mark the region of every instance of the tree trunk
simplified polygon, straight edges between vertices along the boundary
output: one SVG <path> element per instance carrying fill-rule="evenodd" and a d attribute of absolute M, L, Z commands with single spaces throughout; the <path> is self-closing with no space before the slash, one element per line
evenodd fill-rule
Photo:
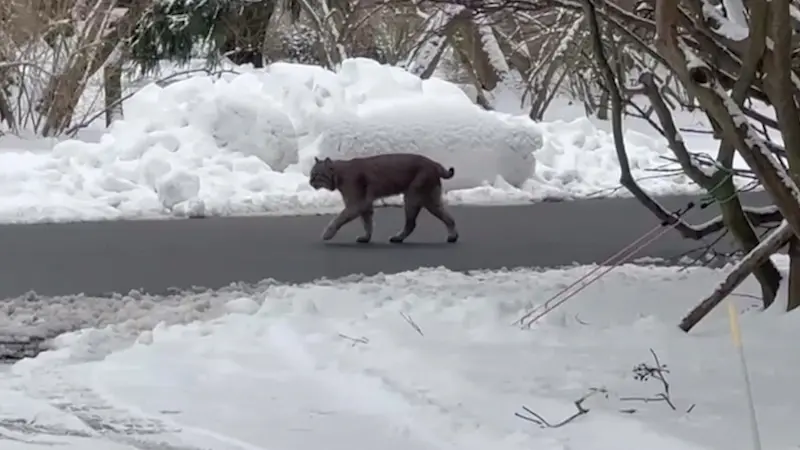
<path fill-rule="evenodd" d="M 671 148 L 683 170 L 692 180 L 706 190 L 721 207 L 722 220 L 726 227 L 732 234 L 738 244 L 744 251 L 749 252 L 758 246 L 760 241 L 753 227 L 743 209 L 733 179 L 729 175 L 733 162 L 733 146 L 721 144 L 718 155 L 718 163 L 724 170 L 718 170 L 711 177 L 695 166 L 679 132 L 675 125 L 670 112 L 661 95 L 652 73 L 645 73 L 640 76 L 640 81 L 644 87 L 644 91 L 650 100 L 651 105 L 663 128 L 663 132 Z M 768 258 L 754 268 L 754 273 L 762 288 L 762 300 L 765 308 L 772 304 L 779 288 L 782 277 L 772 262 Z"/>
<path fill-rule="evenodd" d="M 765 24 L 772 42 L 771 49 L 764 54 L 764 66 L 766 74 L 764 88 L 775 111 L 776 119 L 779 124 L 782 139 L 786 150 L 790 174 L 795 183 L 800 182 L 800 135 L 800 114 L 794 100 L 795 87 L 791 79 L 793 54 L 795 42 L 789 17 L 790 13 L 790 4 L 788 0 L 769 2 L 765 5 L 768 13 Z M 787 310 L 792 310 L 800 304 L 800 253 L 797 236 L 790 241 L 789 249 L 790 263 Z"/>
<path fill-rule="evenodd" d="M 611 67 L 616 69 L 616 75 L 618 80 L 624 80 L 624 73 L 620 70 L 621 66 L 619 63 L 620 54 L 619 49 L 614 43 L 613 29 L 606 24 L 604 28 L 605 36 L 606 41 L 611 48 L 609 52 L 611 56 L 608 62 Z M 610 96 L 607 89 L 602 89 L 602 90 L 596 110 L 596 117 L 601 120 L 609 120 Z M 588 73 L 592 74 L 595 72 L 591 71 Z M 600 87 L 602 88 L 602 83 L 600 83 Z"/>
<path fill-rule="evenodd" d="M 13 132 L 17 132 L 16 119 L 9 103 L 8 102 L 5 94 L 2 90 L 2 86 L 0 84 L 0 124 L 5 121 L 8 125 L 9 129 Z"/>
<path fill-rule="evenodd" d="M 99 7 L 100 17 L 94 18 L 92 23 L 88 24 L 89 29 L 85 33 L 85 48 L 71 56 L 71 61 L 64 71 L 50 79 L 41 102 L 38 108 L 45 117 L 42 134 L 46 136 L 56 135 L 68 127 L 72 119 L 74 111 L 90 77 L 103 67 L 122 39 L 128 36 L 129 32 L 142 13 L 142 8 L 129 8 L 122 17 L 116 20 L 111 30 L 107 29 L 107 23 L 103 14 L 110 14 L 111 10 L 109 6 L 112 2 L 107 2 Z"/>
<path fill-rule="evenodd" d="M 484 109 L 489 111 L 493 109 L 490 102 L 486 97 L 485 92 L 474 67 L 466 50 L 453 39 L 451 37 L 451 46 L 459 59 L 465 67 L 476 90 L 476 103 Z"/>
<path fill-rule="evenodd" d="M 9 80 L 7 80 L 8 74 L 8 70 L 0 70 L 0 125 L 5 121 L 12 132 L 17 132 L 16 118 L 7 97 L 7 88 L 10 84 Z M 7 61 L 5 54 L 0 50 L 0 62 Z M 2 8 L 0 8 L 0 14 L 2 14 Z M 0 18 L 0 24 L 2 24 L 2 18 Z"/>
<path fill-rule="evenodd" d="M 737 195 L 733 179 L 729 178 L 713 193 L 720 206 L 723 221 L 735 240 L 747 254 L 758 246 L 760 241 L 754 229 L 744 213 L 740 200 Z M 753 274 L 759 282 L 762 292 L 763 309 L 768 308 L 774 301 L 780 286 L 782 276 L 771 260 L 767 259 L 753 269 Z"/>
<path fill-rule="evenodd" d="M 422 79 L 427 79 L 431 77 L 435 71 L 444 53 L 448 46 L 454 46 L 458 44 L 458 40 L 455 36 L 458 30 L 459 25 L 461 21 L 469 20 L 466 9 L 454 13 L 446 9 L 435 12 L 434 25 L 439 25 L 431 30 L 435 31 L 433 36 L 421 42 L 419 46 L 412 55 L 412 58 L 408 60 L 407 66 L 410 68 L 410 72 L 418 76 Z"/>
<path fill-rule="evenodd" d="M 602 90 L 598 103 L 596 106 L 596 117 L 601 120 L 609 120 L 609 108 L 610 98 L 607 90 Z"/>
<path fill-rule="evenodd" d="M 103 70 L 104 84 L 105 110 L 106 127 L 110 126 L 112 122 L 123 118 L 122 99 L 122 68 L 121 61 L 117 60 L 113 61 L 109 60 Z"/>
<path fill-rule="evenodd" d="M 491 91 L 497 86 L 500 80 L 499 75 L 495 71 L 483 46 L 478 25 L 472 20 L 464 20 L 459 23 L 460 34 L 462 38 L 461 42 L 462 46 L 461 48 L 466 54 L 471 64 L 480 87 L 486 91 Z"/>
<path fill-rule="evenodd" d="M 87 80 L 92 74 L 89 69 L 97 59 L 103 64 L 116 46 L 116 42 L 110 43 L 109 36 L 105 36 L 107 24 L 106 20 L 111 10 L 112 1 L 105 0 L 97 5 L 98 16 L 94 16 L 87 24 L 87 28 L 82 35 L 81 48 L 73 54 L 69 55 L 69 62 L 64 71 L 54 76 L 50 79 L 42 97 L 41 101 L 37 108 L 45 118 L 41 133 L 45 136 L 51 136 L 56 135 L 68 127 L 80 97 L 84 91 Z"/>
<path fill-rule="evenodd" d="M 264 44 L 269 24 L 275 12 L 276 2 L 265 0 L 242 2 L 241 9 L 226 19 L 228 23 L 225 29 L 226 34 L 222 50 L 223 54 L 232 62 L 237 65 L 252 64 L 254 68 L 263 68 L 265 59 Z"/>
<path fill-rule="evenodd" d="M 264 58 L 262 53 L 257 50 L 234 50 L 236 51 L 226 52 L 227 56 L 230 61 L 237 65 L 251 64 L 255 68 L 264 68 Z"/>
<path fill-rule="evenodd" d="M 788 287 L 787 312 L 796 309 L 800 304 L 800 240 L 795 237 L 790 241 L 788 253 L 790 257 L 790 262 Z"/>
<path fill-rule="evenodd" d="M 686 49 L 678 45 L 678 24 L 681 14 L 676 1 L 658 0 L 656 4 L 656 24 L 657 30 L 655 43 L 659 54 L 665 59 L 689 92 L 696 96 L 701 106 L 718 124 L 723 135 L 723 140 L 734 146 L 738 152 L 754 172 L 796 235 L 800 236 L 800 188 L 781 168 L 774 156 L 762 148 L 753 138 L 757 135 L 750 123 L 741 120 L 744 115 L 740 108 L 725 101 L 728 96 L 724 89 L 715 76 L 716 72 L 701 64 L 688 64 Z"/>
<path fill-rule="evenodd" d="M 551 64 L 547 69 L 544 76 L 540 79 L 540 84 L 534 86 L 532 94 L 533 94 L 529 116 L 533 121 L 541 121 L 547 108 L 549 95 L 548 94 L 559 87 L 560 83 L 552 83 L 552 80 L 559 68 L 559 64 Z"/>

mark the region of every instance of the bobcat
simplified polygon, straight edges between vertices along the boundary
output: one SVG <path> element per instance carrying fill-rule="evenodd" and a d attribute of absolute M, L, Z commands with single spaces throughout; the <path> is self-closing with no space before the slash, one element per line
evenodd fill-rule
<path fill-rule="evenodd" d="M 357 243 L 370 243 L 373 229 L 374 200 L 400 194 L 404 196 L 405 224 L 403 230 L 390 238 L 390 243 L 401 243 L 414 231 L 418 215 L 423 207 L 441 221 L 447 228 L 447 242 L 455 243 L 459 237 L 454 219 L 443 206 L 441 179 L 451 179 L 455 172 L 454 168 L 445 169 L 442 165 L 422 155 L 406 153 L 394 153 L 346 160 L 319 159 L 315 157 L 315 163 L 310 172 L 309 183 L 315 189 L 339 190 L 346 207 L 330 223 L 323 232 L 322 239 L 326 241 L 332 239 L 342 226 L 360 217 L 364 228 L 365 233 L 357 238 Z"/>

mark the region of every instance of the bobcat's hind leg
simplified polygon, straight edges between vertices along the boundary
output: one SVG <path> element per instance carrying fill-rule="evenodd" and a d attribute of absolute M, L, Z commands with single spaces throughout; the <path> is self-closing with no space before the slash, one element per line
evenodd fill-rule
<path fill-rule="evenodd" d="M 424 208 L 443 223 L 447 230 L 447 243 L 455 243 L 459 239 L 459 235 L 454 218 L 452 216 L 445 208 L 442 198 L 441 187 L 439 187 L 431 193 L 423 204 Z"/>
<path fill-rule="evenodd" d="M 357 243 L 368 243 L 371 241 L 373 230 L 373 221 L 374 211 L 371 207 L 369 209 L 361 213 L 361 219 L 364 229 L 364 234 L 358 237 L 356 240 Z"/>
<path fill-rule="evenodd" d="M 416 227 L 416 221 L 422 207 L 420 200 L 416 195 L 405 194 L 404 197 L 405 224 L 403 230 L 390 238 L 390 243 L 401 243 L 413 232 Z"/>

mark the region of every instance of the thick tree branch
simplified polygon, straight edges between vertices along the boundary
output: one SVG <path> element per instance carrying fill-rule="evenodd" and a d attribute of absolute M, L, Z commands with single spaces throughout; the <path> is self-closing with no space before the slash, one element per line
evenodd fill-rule
<path fill-rule="evenodd" d="M 677 2 L 665 0 L 656 0 L 656 21 L 657 25 L 656 46 L 685 85 L 720 127 L 723 133 L 723 138 L 731 143 L 754 171 L 773 198 L 784 217 L 789 223 L 796 234 L 800 234 L 800 208 L 797 203 L 800 198 L 800 190 L 788 175 L 774 156 L 767 150 L 763 140 L 758 136 L 744 116 L 741 109 L 728 97 L 724 90 L 717 82 L 712 71 L 688 49 L 681 46 L 676 28 L 679 16 Z M 687 64 L 687 58 L 691 58 L 691 65 Z"/>
<path fill-rule="evenodd" d="M 620 166 L 620 183 L 641 203 L 657 217 L 662 222 L 672 225 L 685 237 L 695 240 L 699 240 L 725 228 L 722 218 L 718 217 L 699 226 L 693 226 L 676 217 L 642 189 L 632 176 L 626 149 L 622 125 L 622 99 L 616 77 L 607 59 L 601 37 L 596 11 L 593 4 L 590 0 L 582 0 L 590 28 L 594 55 L 603 77 L 605 88 L 608 90 L 612 108 L 612 133 Z M 777 210 L 756 211 L 746 209 L 745 213 L 754 225 L 778 222 L 783 218 Z M 706 176 L 695 167 L 698 179 Z M 709 189 L 713 190 L 709 183 L 705 183 Z M 666 133 L 678 136 L 677 129 L 675 133 Z M 670 116 L 670 122 L 675 130 Z"/>
<path fill-rule="evenodd" d="M 688 332 L 704 317 L 725 298 L 739 286 L 755 268 L 786 244 L 793 234 L 790 226 L 785 221 L 764 240 L 764 241 L 745 256 L 742 260 L 738 262 L 722 283 L 719 284 L 715 290 L 683 318 L 679 326 L 684 332 Z"/>
<path fill-rule="evenodd" d="M 743 210 L 732 179 L 733 173 L 728 165 L 718 169 L 711 175 L 707 175 L 695 165 L 674 122 L 671 114 L 661 96 L 652 74 L 645 73 L 639 78 L 663 128 L 663 133 L 683 170 L 691 179 L 712 195 L 719 204 L 722 214 L 719 224 L 723 224 L 732 234 L 741 248 L 747 253 L 759 245 L 759 239 L 747 214 Z M 758 265 L 753 271 L 762 286 L 762 298 L 766 308 L 773 302 L 778 290 L 782 276 L 775 266 L 768 261 Z M 723 140 L 723 147 L 734 148 Z"/>
<path fill-rule="evenodd" d="M 762 2 L 757 2 L 751 9 L 751 19 L 749 43 L 743 60 L 739 77 L 734 84 L 732 91 L 732 98 L 739 107 L 743 107 L 745 99 L 751 87 L 757 78 L 757 72 L 760 66 L 765 49 L 766 37 L 766 4 Z M 735 147 L 725 140 L 721 140 L 717 159 L 720 164 L 728 168 L 732 168 L 735 152 Z"/>
<path fill-rule="evenodd" d="M 767 93 L 775 111 L 785 148 L 787 148 L 790 170 L 796 182 L 800 179 L 800 116 L 796 107 L 793 93 L 794 89 L 791 78 L 792 68 L 792 31 L 789 16 L 790 0 L 774 0 L 761 6 L 769 11 L 769 24 L 772 47 L 765 57 Z"/>
<path fill-rule="evenodd" d="M 593 52 L 603 78 L 605 86 L 608 91 L 612 108 L 611 114 L 612 124 L 612 133 L 615 145 L 617 158 L 620 165 L 620 183 L 631 192 L 634 197 L 662 221 L 671 225 L 676 224 L 676 228 L 682 235 L 695 239 L 700 239 L 705 235 L 703 230 L 693 228 L 669 212 L 641 188 L 634 179 L 631 173 L 629 160 L 627 154 L 622 125 L 622 117 L 623 103 L 616 77 L 608 61 L 603 44 L 595 8 L 591 0 L 581 0 L 590 29 Z"/>
<path fill-rule="evenodd" d="M 651 72 L 645 72 L 640 76 L 639 81 L 643 86 L 645 95 L 647 96 L 660 122 L 663 129 L 663 134 L 667 140 L 669 147 L 675 155 L 684 172 L 696 183 L 707 190 L 713 190 L 715 184 L 713 179 L 694 164 L 691 155 L 686 148 L 683 138 L 675 125 L 671 114 L 663 100 Z"/>

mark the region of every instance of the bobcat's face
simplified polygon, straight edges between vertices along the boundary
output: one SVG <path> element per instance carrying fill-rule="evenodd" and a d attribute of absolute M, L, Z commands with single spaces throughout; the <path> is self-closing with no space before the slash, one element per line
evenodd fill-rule
<path fill-rule="evenodd" d="M 336 190 L 336 176 L 333 162 L 329 157 L 322 160 L 315 157 L 315 163 L 310 172 L 309 179 L 309 183 L 315 190 L 324 189 L 332 191 Z"/>

